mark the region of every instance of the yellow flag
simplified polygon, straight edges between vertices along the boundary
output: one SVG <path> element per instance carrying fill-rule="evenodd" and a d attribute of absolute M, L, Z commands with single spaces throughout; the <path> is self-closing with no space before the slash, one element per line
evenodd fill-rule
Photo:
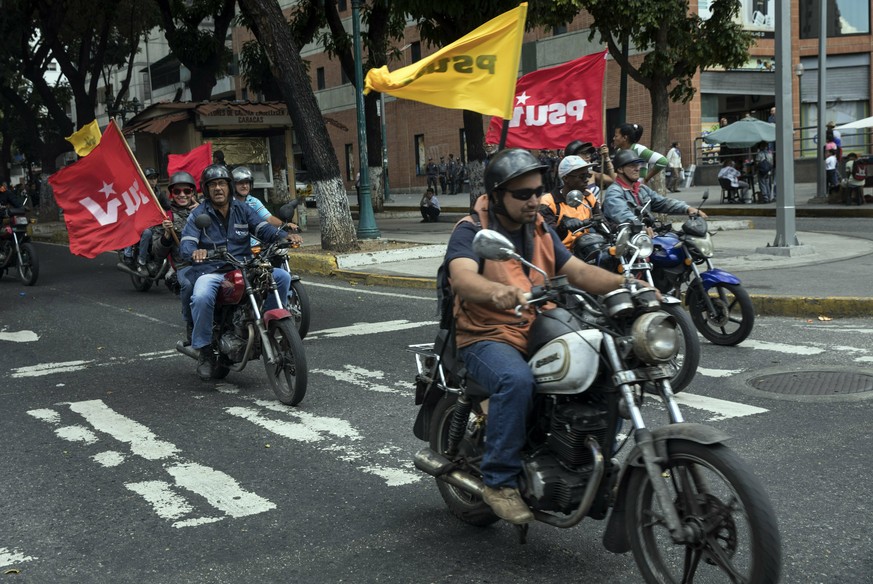
<path fill-rule="evenodd" d="M 374 91 L 450 109 L 464 109 L 507 119 L 511 118 L 527 9 L 527 2 L 491 20 L 460 39 L 422 60 L 392 72 L 385 67 L 370 70 L 366 76 L 364 93 Z"/>
<path fill-rule="evenodd" d="M 96 120 L 96 119 L 91 122 L 69 136 L 64 138 L 72 144 L 77 155 L 82 157 L 86 156 L 99 144 L 102 135 Z"/>

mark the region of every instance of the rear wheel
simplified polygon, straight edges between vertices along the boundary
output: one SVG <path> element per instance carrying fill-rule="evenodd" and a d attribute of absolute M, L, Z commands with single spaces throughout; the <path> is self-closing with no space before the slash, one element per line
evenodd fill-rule
<path fill-rule="evenodd" d="M 269 382 L 277 397 L 282 403 L 289 405 L 297 405 L 304 398 L 307 387 L 307 365 L 302 341 L 296 329 L 292 324 L 291 319 L 286 319 L 270 322 L 268 333 L 273 351 L 276 358 L 276 363 L 270 365 L 266 352 L 262 349 L 262 358 Z"/>
<path fill-rule="evenodd" d="M 307 292 L 300 280 L 292 280 L 286 304 L 286 309 L 291 313 L 301 339 L 305 338 L 310 326 L 310 304 Z"/>
<path fill-rule="evenodd" d="M 138 291 L 142 292 L 146 292 L 152 287 L 153 281 L 149 279 L 140 277 L 135 275 L 130 276 L 133 287 Z"/>
<path fill-rule="evenodd" d="M 441 495 L 452 514 L 466 523 L 477 526 L 486 526 L 494 523 L 499 519 L 480 496 L 472 494 L 436 478 L 437 485 Z M 447 448 L 451 423 L 457 404 L 457 396 L 449 395 L 438 401 L 431 416 L 430 431 L 430 448 L 445 457 Z M 473 451 L 474 445 L 465 441 L 464 446 L 472 451 L 467 453 L 472 456 L 481 455 L 481 451 L 477 452 Z M 482 478 L 479 474 L 473 471 L 477 478 Z M 468 427 L 472 419 L 468 421 Z"/>
<path fill-rule="evenodd" d="M 690 287 L 686 293 L 688 308 L 695 326 L 705 338 L 715 344 L 732 346 L 738 344 L 747 338 L 753 328 L 755 316 L 754 307 L 748 293 L 740 284 L 717 283 L 707 291 L 714 308 L 711 314 L 707 309 L 705 299 L 701 297 L 700 287 Z"/>
<path fill-rule="evenodd" d="M 31 243 L 24 243 L 20 244 L 21 261 L 18 265 L 18 271 L 20 279 L 25 286 L 31 286 L 35 284 L 39 275 L 39 266 L 35 248 Z"/>
<path fill-rule="evenodd" d="M 673 393 L 678 393 L 688 386 L 695 376 L 699 364 L 700 354 L 700 341 L 691 319 L 680 304 L 663 304 L 660 309 L 674 317 L 678 325 L 680 346 L 678 355 L 670 362 L 675 371 L 670 381 Z"/>
<path fill-rule="evenodd" d="M 662 481 L 690 539 L 682 543 L 674 543 L 666 524 L 665 512 L 645 471 L 637 470 L 630 480 L 627 490 L 628 520 L 627 531 L 635 560 L 646 582 L 664 584 L 687 582 L 741 582 L 751 584 L 768 584 L 778 582 L 781 568 L 781 543 L 774 512 L 764 489 L 745 463 L 730 449 L 720 444 L 704 445 L 681 440 L 671 440 L 667 445 L 668 456 L 659 464 L 662 471 L 658 479 Z"/>

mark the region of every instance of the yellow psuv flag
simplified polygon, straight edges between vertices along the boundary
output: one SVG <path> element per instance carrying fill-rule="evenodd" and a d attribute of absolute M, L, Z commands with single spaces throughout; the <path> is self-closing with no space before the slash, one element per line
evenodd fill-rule
<path fill-rule="evenodd" d="M 516 8 L 489 21 L 465 36 L 422 60 L 392 72 L 385 67 L 370 70 L 366 77 L 364 94 L 374 91 L 450 109 L 464 109 L 507 119 L 512 117 L 516 83 L 528 3 L 522 3 Z"/>
<path fill-rule="evenodd" d="M 72 144 L 77 155 L 81 157 L 87 156 L 99 143 L 102 136 L 96 119 L 81 128 L 70 136 L 64 138 Z"/>

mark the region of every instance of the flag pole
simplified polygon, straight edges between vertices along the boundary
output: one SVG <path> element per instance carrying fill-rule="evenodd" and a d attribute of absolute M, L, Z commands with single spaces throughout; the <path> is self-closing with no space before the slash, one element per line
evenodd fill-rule
<path fill-rule="evenodd" d="M 115 126 L 121 137 L 126 150 L 132 161 L 133 161 L 138 173 L 153 201 L 164 217 L 164 219 L 169 219 L 163 207 L 157 198 L 150 184 L 144 174 L 138 162 L 122 132 L 115 122 L 115 118 L 111 118 L 109 123 Z M 171 234 L 176 244 L 179 245 L 178 235 L 175 233 L 175 229 L 171 229 Z"/>
<path fill-rule="evenodd" d="M 602 85 L 601 108 L 601 121 L 603 132 L 602 136 L 603 140 L 603 145 L 606 145 L 608 137 L 608 129 L 606 123 L 606 88 L 607 86 L 605 78 L 607 74 L 608 68 L 604 67 L 604 77 Z M 602 209 L 602 202 L 604 198 L 603 186 L 604 180 L 604 173 L 606 169 L 606 164 L 604 160 L 601 160 L 601 169 L 599 181 L 599 191 L 597 197 L 597 202 L 600 203 Z"/>

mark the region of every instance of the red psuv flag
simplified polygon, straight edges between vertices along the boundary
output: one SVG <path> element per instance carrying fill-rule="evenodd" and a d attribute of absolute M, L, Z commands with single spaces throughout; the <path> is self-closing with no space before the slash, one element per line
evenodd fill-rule
<path fill-rule="evenodd" d="M 603 127 L 602 99 L 607 50 L 574 60 L 558 66 L 536 71 L 523 76 L 517 81 L 514 112 L 509 124 L 506 147 L 517 147 L 531 149 L 561 149 L 575 139 L 601 145 L 604 138 Z M 486 138 L 486 143 L 499 144 L 503 120 L 492 116 Z"/>
<path fill-rule="evenodd" d="M 186 154 L 172 154 L 168 155 L 168 163 L 167 170 L 168 176 L 172 176 L 176 172 L 184 171 L 190 173 L 198 182 L 196 187 L 199 192 L 199 184 L 200 177 L 204 169 L 212 163 L 212 154 L 211 143 L 208 142 L 193 149 Z"/>
<path fill-rule="evenodd" d="M 144 229 L 161 223 L 165 216 L 155 199 L 136 162 L 129 150 L 115 123 L 111 121 L 100 142 L 88 156 L 48 177 L 56 199 L 63 211 L 68 233 L 71 254 L 92 258 L 105 251 L 117 250 L 138 242 Z"/>

